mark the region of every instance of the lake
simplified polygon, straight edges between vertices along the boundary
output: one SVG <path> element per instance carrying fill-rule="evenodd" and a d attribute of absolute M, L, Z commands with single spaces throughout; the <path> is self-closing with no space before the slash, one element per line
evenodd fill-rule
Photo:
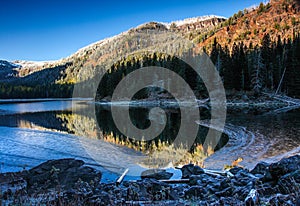
<path fill-rule="evenodd" d="M 196 163 L 207 168 L 220 169 L 239 157 L 243 158 L 241 165 L 251 169 L 258 161 L 273 162 L 285 156 L 299 153 L 300 137 L 300 110 L 295 110 L 284 113 L 254 115 L 241 112 L 237 114 L 228 114 L 225 127 L 219 142 L 215 148 L 202 148 L 208 131 L 210 112 L 204 108 L 199 109 L 201 116 L 200 122 L 194 122 L 192 116 L 190 124 L 200 125 L 193 145 L 187 148 L 183 142 L 176 146 L 172 145 L 180 128 L 184 124 L 180 121 L 181 113 L 178 108 L 164 108 L 166 114 L 156 115 L 154 119 L 149 119 L 149 110 L 155 106 L 131 107 L 129 111 L 132 124 L 141 129 L 147 129 L 151 124 L 151 120 L 159 125 L 164 123 L 164 116 L 166 120 L 166 124 L 162 132 L 153 139 L 146 141 L 138 137 L 127 137 L 117 128 L 112 116 L 110 104 L 95 104 L 88 100 L 58 100 L 52 99 L 51 101 L 5 102 L 0 103 L 0 154 L 1 172 L 16 171 L 30 168 L 50 159 L 66 158 L 70 157 L 84 160 L 89 165 L 102 170 L 104 181 L 112 181 L 128 167 L 130 172 L 127 178 L 138 178 L 140 173 L 147 168 L 153 168 L 162 167 L 175 172 L 174 178 L 181 176 L 173 166 L 178 166 L 191 162 Z"/>

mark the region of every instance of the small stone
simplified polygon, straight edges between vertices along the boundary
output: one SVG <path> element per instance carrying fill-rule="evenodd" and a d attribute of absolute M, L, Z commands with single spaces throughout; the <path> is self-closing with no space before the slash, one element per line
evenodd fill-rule
<path fill-rule="evenodd" d="M 242 202 L 237 199 L 233 197 L 221 197 L 219 202 L 220 203 L 215 205 L 243 205 Z"/>
<path fill-rule="evenodd" d="M 248 96 L 245 94 L 243 94 L 241 98 L 244 102 L 245 101 L 249 100 Z"/>
<path fill-rule="evenodd" d="M 232 183 L 230 179 L 223 179 L 225 180 L 221 181 L 220 185 L 220 189 L 222 190 L 226 188 L 231 187 Z"/>
<path fill-rule="evenodd" d="M 216 195 L 220 197 L 227 197 L 232 195 L 233 189 L 230 187 L 227 188 L 219 192 L 215 192 Z"/>
<path fill-rule="evenodd" d="M 261 181 L 266 182 L 274 181 L 272 174 L 271 175 L 270 171 L 266 171 L 266 172 L 262 178 L 261 177 Z"/>
<path fill-rule="evenodd" d="M 234 175 L 235 175 L 242 170 L 244 169 L 240 167 L 235 167 L 229 170 L 229 172 L 230 172 Z"/>
<path fill-rule="evenodd" d="M 246 206 L 255 206 L 259 204 L 259 193 L 256 191 L 258 190 L 252 189 L 249 193 L 245 200 L 245 202 Z"/>

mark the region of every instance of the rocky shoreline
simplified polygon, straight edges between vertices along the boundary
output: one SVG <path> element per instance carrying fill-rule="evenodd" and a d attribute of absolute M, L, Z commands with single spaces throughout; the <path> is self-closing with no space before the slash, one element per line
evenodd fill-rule
<path fill-rule="evenodd" d="M 275 95 L 267 93 L 256 96 L 250 93 L 248 95 L 242 92 L 238 92 L 231 95 L 227 95 L 226 102 L 216 102 L 219 104 L 218 107 L 226 106 L 227 112 L 233 114 L 239 113 L 262 114 L 270 112 L 283 112 L 288 111 L 291 109 L 296 109 L 300 107 L 299 100 L 300 99 L 294 99 L 283 95 Z M 108 106 L 124 106 L 130 104 L 130 107 L 153 107 L 157 106 L 166 109 L 175 109 L 179 108 L 178 102 L 171 97 L 165 95 L 161 96 L 157 96 L 139 100 L 134 100 L 130 101 L 120 100 L 115 102 L 111 102 L 111 98 L 107 97 L 93 102 L 97 105 Z M 208 109 L 212 106 L 208 98 L 206 99 L 198 99 L 197 101 L 199 108 Z M 186 107 L 191 107 L 191 102 L 186 101 L 182 100 L 181 106 Z M 298 102 L 293 102 L 295 100 Z"/>
<path fill-rule="evenodd" d="M 250 171 L 246 169 L 238 167 L 234 167 L 227 172 L 210 172 L 192 164 L 186 165 L 181 168 L 182 174 L 182 179 L 176 180 L 166 180 L 173 175 L 163 170 L 149 170 L 144 173 L 141 180 L 133 181 L 124 181 L 120 184 L 113 184 L 101 183 L 102 173 L 93 168 L 86 166 L 82 160 L 70 159 L 51 160 L 31 169 L 20 172 L 0 174 L 0 205 L 106 205 L 296 205 L 300 205 L 300 155 L 296 155 L 271 164 L 263 163 L 258 163 L 254 169 Z"/>

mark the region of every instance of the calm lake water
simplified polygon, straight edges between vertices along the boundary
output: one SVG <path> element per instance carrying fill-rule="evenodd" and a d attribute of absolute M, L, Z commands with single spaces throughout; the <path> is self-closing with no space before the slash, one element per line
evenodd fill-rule
<path fill-rule="evenodd" d="M 12 103 L 0 104 L 0 154 L 1 172 L 16 171 L 32 167 L 46 160 L 71 157 L 82 159 L 91 166 L 96 167 L 104 172 L 104 178 L 108 180 L 114 179 L 127 168 L 131 168 L 128 178 L 137 177 L 145 168 L 160 167 L 168 168 L 179 175 L 177 170 L 171 169 L 175 166 L 184 164 L 190 161 L 203 165 L 208 168 L 222 169 L 225 164 L 229 164 L 238 157 L 244 157 L 241 165 L 251 168 L 259 161 L 275 161 L 289 154 L 299 154 L 300 136 L 300 110 L 296 110 L 285 113 L 262 115 L 240 114 L 228 115 L 224 133 L 215 149 L 204 150 L 201 146 L 205 139 L 208 129 L 205 125 L 200 126 L 194 145 L 188 149 L 183 146 L 171 147 L 181 125 L 180 117 L 180 109 L 165 109 L 167 123 L 162 133 L 150 141 L 141 141 L 132 137 L 126 137 L 117 129 L 111 114 L 110 106 L 90 104 L 84 101 L 44 101 L 46 102 Z M 130 109 L 130 117 L 133 124 L 140 129 L 145 129 L 150 126 L 149 115 L 149 108 L 135 107 Z M 200 109 L 201 120 L 205 121 L 210 118 L 209 110 Z M 159 115 L 154 121 L 160 123 Z M 198 124 L 191 120 L 190 124 Z"/>

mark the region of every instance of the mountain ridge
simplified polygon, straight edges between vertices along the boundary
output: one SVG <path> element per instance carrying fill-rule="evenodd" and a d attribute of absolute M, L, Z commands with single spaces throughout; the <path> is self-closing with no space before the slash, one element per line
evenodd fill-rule
<path fill-rule="evenodd" d="M 220 22 L 225 21 L 225 17 L 222 17 L 214 15 L 206 15 L 208 16 L 195 17 L 171 22 L 167 23 L 163 22 L 147 22 L 137 26 L 129 29 L 114 36 L 105 38 L 101 40 L 97 41 L 86 46 L 81 48 L 74 53 L 64 58 L 58 60 L 50 61 L 32 61 L 16 60 L 12 62 L 13 64 L 20 65 L 20 67 L 16 68 L 13 75 L 9 79 L 5 78 L 4 80 L 0 78 L 0 82 L 9 82 L 11 79 L 14 84 L 24 84 L 26 85 L 32 83 L 32 77 L 29 81 L 25 81 L 29 78 L 23 78 L 32 75 L 37 72 L 43 72 L 43 70 L 56 68 L 57 67 L 67 67 L 66 64 L 72 65 L 76 65 L 73 67 L 83 67 L 87 60 L 88 62 L 91 56 L 103 47 L 116 41 L 123 41 L 123 38 L 126 38 L 132 34 L 135 35 L 136 33 L 143 32 L 142 30 L 158 30 L 163 27 L 167 31 L 176 29 L 175 33 L 176 32 L 185 32 L 186 27 L 193 27 L 193 30 L 198 30 L 207 29 L 213 27 Z M 72 83 L 76 82 L 75 77 L 71 77 L 66 81 Z M 102 59 L 104 55 L 100 55 L 94 59 Z M 64 83 L 63 78 L 61 81 L 58 76 L 57 82 Z M 15 76 L 16 78 L 23 77 L 22 81 L 17 80 L 19 79 L 14 79 Z M 202 24 L 196 28 L 198 24 Z M 80 61 L 79 65 L 76 64 Z M 206 28 L 206 23 L 208 26 Z"/>
<path fill-rule="evenodd" d="M 228 65 L 231 61 L 231 64 L 238 64 L 237 60 L 239 56 L 235 57 L 231 55 L 240 55 L 244 56 L 243 64 L 249 67 L 244 69 L 240 75 L 246 78 L 247 87 L 243 86 L 241 88 L 250 89 L 250 83 L 252 76 L 253 64 L 253 58 L 261 58 L 260 52 L 263 41 L 267 41 L 264 52 L 277 49 L 280 54 L 276 54 L 279 60 L 276 62 L 263 62 L 268 67 L 268 71 L 272 71 L 274 64 L 281 68 L 283 62 L 287 62 L 287 54 L 290 53 L 295 56 L 297 50 L 296 46 L 297 42 L 293 42 L 295 38 L 299 36 L 300 26 L 300 22 L 299 7 L 296 1 L 290 0 L 274 0 L 266 4 L 262 3 L 256 7 L 239 11 L 228 19 L 212 15 L 209 16 L 190 18 L 180 21 L 174 21 L 169 23 L 157 22 L 148 22 L 144 23 L 112 37 L 109 37 L 88 45 L 80 49 L 73 54 L 57 61 L 42 63 L 16 61 L 26 66 L 13 69 L 14 74 L 7 77 L 0 75 L 0 84 L 6 84 L 23 86 L 32 88 L 38 85 L 48 88 L 52 85 L 56 87 L 62 87 L 65 85 L 72 85 L 92 79 L 101 71 L 113 72 L 124 64 L 121 68 L 130 67 L 133 63 L 137 65 L 142 64 L 145 59 L 152 58 L 152 55 L 144 54 L 138 55 L 138 57 L 130 56 L 133 53 L 142 53 L 146 51 L 162 51 L 167 53 L 172 56 L 180 56 L 186 52 L 189 47 L 184 43 L 182 39 L 186 39 L 189 43 L 194 43 L 196 47 L 195 53 L 199 53 L 203 50 L 208 53 L 211 57 L 221 75 L 224 75 L 224 71 L 232 73 L 231 76 L 236 72 L 229 71 L 234 66 L 239 69 L 237 65 Z M 271 82 L 272 88 L 276 85 L 282 74 L 284 69 L 277 69 L 275 80 Z M 236 84 L 229 88 L 240 88 L 240 77 L 235 77 Z M 163 56 L 159 55 L 161 59 L 155 59 L 162 65 Z M 284 53 L 279 48 L 282 44 L 285 48 Z M 223 61 L 223 69 L 219 70 L 221 65 L 219 60 Z M 290 47 L 292 43 L 295 43 L 294 49 Z M 297 63 L 295 57 L 293 57 L 295 66 Z M 231 53 L 235 47 L 235 54 Z M 227 85 L 231 79 L 227 78 Z"/>
<path fill-rule="evenodd" d="M 85 51 L 89 49 L 92 49 L 92 47 L 97 45 L 98 44 L 103 44 L 113 40 L 118 37 L 127 33 L 136 28 L 145 26 L 146 25 L 150 23 L 154 23 L 161 24 L 165 26 L 169 29 L 172 24 L 176 24 L 177 26 L 181 26 L 200 22 L 205 21 L 216 18 L 221 19 L 227 19 L 226 17 L 210 14 L 212 15 L 207 15 L 201 16 L 191 17 L 180 20 L 170 21 L 172 22 L 167 22 L 151 21 L 140 24 L 134 27 L 132 27 L 127 30 L 115 35 L 108 37 L 104 37 L 106 38 L 91 43 L 87 45 L 80 48 L 72 54 L 63 58 L 55 60 L 45 60 L 41 61 L 29 60 L 25 60 L 19 59 L 11 61 L 3 60 L 9 62 L 25 67 L 31 64 L 35 66 L 41 66 L 44 64 L 51 64 L 56 63 L 69 58 L 77 54 Z"/>

